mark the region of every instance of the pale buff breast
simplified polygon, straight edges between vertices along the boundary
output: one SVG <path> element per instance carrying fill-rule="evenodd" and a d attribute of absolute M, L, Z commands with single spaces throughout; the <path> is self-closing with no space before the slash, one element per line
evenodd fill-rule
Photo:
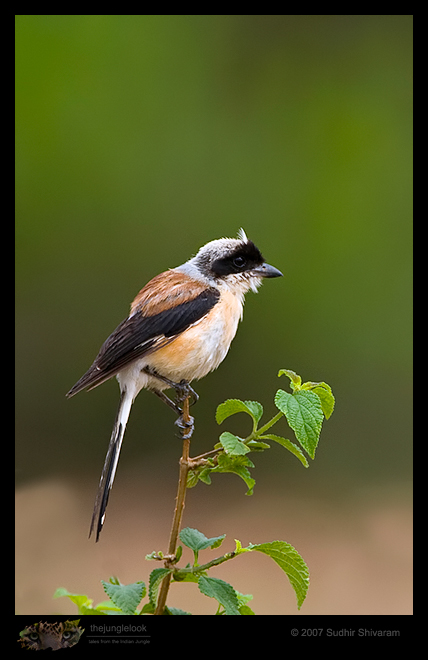
<path fill-rule="evenodd" d="M 241 318 L 243 306 L 242 299 L 232 294 L 227 290 L 223 290 L 219 301 L 213 308 L 208 315 L 189 328 L 168 345 L 147 356 L 146 362 L 164 376 L 174 381 L 200 379 L 219 366 L 225 357 L 237 330 L 238 323 Z"/>

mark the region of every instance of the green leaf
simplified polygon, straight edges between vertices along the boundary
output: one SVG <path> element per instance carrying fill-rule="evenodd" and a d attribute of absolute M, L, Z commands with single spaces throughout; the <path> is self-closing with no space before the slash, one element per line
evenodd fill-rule
<path fill-rule="evenodd" d="M 287 439 L 276 435 L 271 434 L 268 434 L 261 436 L 264 439 L 269 439 L 276 442 L 282 446 L 287 449 L 299 459 L 304 466 L 304 467 L 308 468 L 309 466 L 308 462 L 305 456 L 301 450 L 293 443 Z"/>
<path fill-rule="evenodd" d="M 238 601 L 239 611 L 241 615 L 255 615 L 255 612 L 246 604 L 254 598 L 251 594 L 244 595 L 236 590 L 235 591 Z"/>
<path fill-rule="evenodd" d="M 239 611 L 241 615 L 255 615 L 255 613 L 248 605 L 244 605 L 239 607 Z"/>
<path fill-rule="evenodd" d="M 211 473 L 217 472 L 220 473 L 234 473 L 244 480 L 248 488 L 246 495 L 252 495 L 254 486 L 256 482 L 251 476 L 247 466 L 254 467 L 254 465 L 247 456 L 229 456 L 225 454 L 220 454 L 218 458 L 218 464 L 216 468 L 211 469 Z"/>
<path fill-rule="evenodd" d="M 110 612 L 121 612 L 121 610 L 113 605 L 111 600 L 106 600 L 108 601 L 103 601 L 97 604 L 97 605 L 92 611 L 92 612 L 87 611 L 84 613 L 89 614 L 106 614 Z"/>
<path fill-rule="evenodd" d="M 208 485 L 212 484 L 211 483 L 210 471 L 211 473 L 212 468 L 208 467 L 204 467 L 200 472 L 196 473 L 198 480 L 200 480 Z M 190 487 L 192 486 L 188 486 L 186 487 Z"/>
<path fill-rule="evenodd" d="M 145 559 L 149 561 L 159 559 L 160 554 L 156 551 L 152 551 L 152 553 L 148 554 L 145 555 Z"/>
<path fill-rule="evenodd" d="M 149 600 L 152 605 L 156 608 L 158 590 L 162 581 L 171 571 L 170 569 L 166 568 L 158 568 L 153 570 L 150 574 L 149 581 Z"/>
<path fill-rule="evenodd" d="M 256 401 L 248 401 L 244 401 L 244 405 L 245 404 L 252 415 L 254 420 L 255 420 L 256 424 L 259 422 L 263 414 L 263 408 L 262 404 Z"/>
<path fill-rule="evenodd" d="M 270 445 L 267 443 L 261 442 L 257 440 L 251 440 L 245 443 L 248 448 L 253 452 L 262 452 L 267 449 L 270 449 Z M 266 436 L 259 436 L 262 437 L 268 437 Z"/>
<path fill-rule="evenodd" d="M 217 456 L 218 463 L 211 466 L 206 466 L 201 469 L 194 470 L 194 476 L 190 482 L 187 482 L 187 488 L 196 484 L 198 479 L 210 486 L 212 473 L 235 473 L 244 480 L 248 487 L 247 495 L 252 495 L 255 480 L 253 480 L 247 467 L 255 467 L 252 462 L 246 455 L 229 455 L 223 452 Z"/>
<path fill-rule="evenodd" d="M 309 586 L 309 571 L 307 566 L 303 559 L 293 546 L 283 541 L 272 541 L 274 542 L 255 545 L 250 544 L 249 549 L 261 552 L 271 557 L 286 574 L 296 594 L 298 607 L 299 610 L 306 597 Z"/>
<path fill-rule="evenodd" d="M 249 452 L 250 450 L 242 441 L 240 438 L 229 432 L 223 432 L 220 437 L 220 442 L 227 454 L 233 456 L 243 455 Z"/>
<path fill-rule="evenodd" d="M 116 612 L 120 614 L 121 610 L 115 607 L 111 604 L 109 609 L 106 607 L 99 608 L 98 605 L 96 608 L 84 606 L 80 607 L 78 611 L 80 615 L 85 615 L 105 616 L 112 612 Z"/>
<path fill-rule="evenodd" d="M 303 384 L 302 389 L 309 390 L 315 392 L 319 397 L 321 402 L 321 406 L 326 419 L 330 419 L 329 418 L 333 412 L 335 403 L 335 399 L 330 386 L 324 382 L 307 382 Z"/>
<path fill-rule="evenodd" d="M 212 578 L 201 576 L 199 579 L 198 583 L 201 593 L 216 600 L 224 607 L 226 615 L 240 615 L 238 599 L 234 589 L 231 585 L 224 581 L 216 578 Z"/>
<path fill-rule="evenodd" d="M 256 424 L 258 423 L 263 413 L 263 407 L 259 402 L 251 401 L 243 401 L 236 399 L 229 399 L 217 407 L 216 414 L 216 420 L 219 425 L 228 417 L 239 412 L 245 412 L 251 416 Z"/>
<path fill-rule="evenodd" d="M 111 584 L 101 580 L 104 590 L 115 605 L 125 614 L 135 614 L 136 609 L 141 600 L 144 596 L 146 592 L 146 588 L 144 582 L 140 581 L 127 585 L 123 585 Z"/>
<path fill-rule="evenodd" d="M 278 373 L 278 377 L 282 376 L 280 375 L 285 375 L 289 377 L 290 381 L 291 381 L 290 386 L 293 391 L 297 391 L 300 389 L 301 383 L 301 377 L 295 372 L 291 370 L 285 369 L 281 369 Z"/>
<path fill-rule="evenodd" d="M 195 573 L 186 572 L 182 573 L 179 568 L 173 575 L 173 582 L 190 582 L 197 583 L 201 575 L 205 575 L 207 571 L 202 571 Z"/>
<path fill-rule="evenodd" d="M 240 606 L 245 605 L 250 601 L 254 599 L 252 594 L 247 594 L 245 595 L 235 590 L 236 595 Z"/>
<path fill-rule="evenodd" d="M 198 530 L 190 528 L 185 528 L 181 530 L 179 536 L 182 543 L 194 551 L 198 552 L 209 547 L 213 549 L 219 547 L 223 541 L 226 535 L 225 534 L 216 537 L 208 538 Z"/>
<path fill-rule="evenodd" d="M 290 426 L 295 433 L 297 439 L 313 460 L 318 442 L 322 424 L 324 417 L 319 397 L 313 392 L 305 390 L 301 390 L 294 394 L 290 394 L 282 390 L 278 390 L 275 396 L 275 403 L 279 410 L 284 413 Z"/>
<path fill-rule="evenodd" d="M 81 594 L 75 594 L 70 592 L 65 588 L 59 588 L 54 592 L 53 598 L 67 597 L 77 606 L 79 614 L 82 614 L 84 609 L 92 609 L 93 600 L 88 598 L 88 596 Z"/>
<path fill-rule="evenodd" d="M 66 588 L 60 587 L 62 588 L 57 588 L 53 596 L 54 599 L 65 596 L 68 597 L 75 597 L 84 598 L 86 601 L 89 600 L 87 596 L 86 595 L 70 593 Z"/>

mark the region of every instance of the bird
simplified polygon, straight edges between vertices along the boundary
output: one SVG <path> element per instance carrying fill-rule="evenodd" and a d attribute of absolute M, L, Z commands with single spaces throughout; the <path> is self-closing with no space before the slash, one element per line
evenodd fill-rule
<path fill-rule="evenodd" d="M 95 532 L 97 542 L 104 524 L 107 505 L 116 471 L 123 439 L 132 404 L 142 388 L 152 391 L 178 414 L 177 422 L 184 437 L 193 430 L 193 418 L 183 419 L 182 402 L 189 396 L 193 404 L 199 398 L 191 385 L 192 381 L 201 379 L 219 366 L 226 356 L 243 314 L 244 296 L 250 290 L 256 293 L 263 279 L 283 276 L 278 269 L 266 263 L 260 251 L 241 228 L 236 238 L 223 238 L 210 241 L 185 263 L 157 275 L 143 287 L 132 302 L 129 315 L 104 342 L 91 366 L 66 395 L 68 399 L 83 390 L 91 390 L 116 375 L 120 388 L 120 401 L 95 501 L 89 535 Z M 175 402 L 163 392 L 168 389 L 175 389 L 176 397 Z"/>

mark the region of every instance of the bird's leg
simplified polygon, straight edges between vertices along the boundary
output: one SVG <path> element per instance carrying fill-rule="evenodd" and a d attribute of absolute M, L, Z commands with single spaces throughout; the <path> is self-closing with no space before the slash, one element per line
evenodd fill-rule
<path fill-rule="evenodd" d="M 165 395 L 163 391 L 156 389 L 155 389 L 150 390 L 154 393 L 175 412 L 176 412 L 177 415 L 181 415 L 182 411 L 174 401 L 170 399 L 167 395 Z"/>
<path fill-rule="evenodd" d="M 198 401 L 199 396 L 187 381 L 183 380 L 177 383 L 159 374 L 154 370 L 147 367 L 143 370 L 148 374 L 167 384 L 169 388 L 175 389 L 176 397 L 174 402 L 166 395 L 162 391 L 155 388 L 151 390 L 179 415 L 175 423 L 180 429 L 183 438 L 189 438 L 193 434 L 194 426 L 194 418 L 188 414 L 184 420 L 183 409 L 183 403 L 189 397 L 189 405 L 193 405 Z"/>
<path fill-rule="evenodd" d="M 189 382 L 184 379 L 177 383 L 160 374 L 153 369 L 147 366 L 142 370 L 147 374 L 165 383 L 170 388 L 175 390 L 176 394 L 176 403 L 175 403 L 160 391 L 154 388 L 153 391 L 164 400 L 164 402 L 175 410 L 177 410 L 178 404 L 183 402 L 187 397 L 191 397 L 190 405 L 194 405 L 199 400 L 199 396 L 191 386 Z M 182 412 L 181 408 L 179 412 Z"/>
<path fill-rule="evenodd" d="M 199 396 L 196 392 L 191 386 L 189 382 L 183 379 L 180 383 L 174 383 L 173 386 L 175 390 L 176 394 L 176 400 L 178 404 L 183 403 L 186 398 L 189 398 L 189 406 L 194 405 L 199 400 Z"/>

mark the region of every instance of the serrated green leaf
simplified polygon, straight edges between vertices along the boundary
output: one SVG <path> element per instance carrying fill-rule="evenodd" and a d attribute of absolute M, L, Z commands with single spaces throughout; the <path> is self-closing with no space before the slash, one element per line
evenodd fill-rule
<path fill-rule="evenodd" d="M 155 608 L 156 606 L 158 590 L 162 581 L 171 571 L 171 570 L 167 568 L 156 568 L 150 573 L 149 582 L 149 601 Z"/>
<path fill-rule="evenodd" d="M 190 489 L 196 486 L 199 480 L 200 469 L 195 469 L 193 470 L 189 470 L 187 475 L 186 488 Z"/>
<path fill-rule="evenodd" d="M 309 586 L 309 571 L 307 566 L 303 559 L 293 546 L 283 541 L 272 541 L 274 542 L 255 545 L 250 544 L 249 548 L 265 554 L 271 557 L 286 574 L 296 594 L 298 607 L 299 610 L 306 597 Z"/>
<path fill-rule="evenodd" d="M 219 439 L 222 446 L 228 455 L 234 456 L 243 455 L 249 452 L 250 450 L 242 441 L 240 438 L 229 432 L 225 432 L 221 434 Z"/>
<path fill-rule="evenodd" d="M 212 467 L 204 467 L 201 471 L 196 473 L 199 480 L 200 480 L 209 485 L 211 484 L 211 473 L 234 473 L 241 477 L 244 480 L 248 487 L 247 495 L 251 495 L 255 484 L 255 480 L 251 478 L 250 472 L 248 471 L 247 467 L 254 467 L 254 465 L 250 459 L 245 455 L 231 456 L 225 453 L 221 453 L 218 457 L 218 463 Z"/>
<path fill-rule="evenodd" d="M 199 578 L 198 585 L 201 593 L 216 600 L 224 607 L 226 615 L 240 615 L 238 599 L 234 589 L 229 583 L 219 579 L 202 576 Z"/>
<path fill-rule="evenodd" d="M 291 370 L 285 369 L 281 369 L 278 373 L 278 378 L 282 375 L 287 375 L 291 382 L 290 384 L 291 388 L 295 391 L 299 391 L 301 384 L 301 377 L 295 372 Z"/>
<path fill-rule="evenodd" d="M 319 396 L 321 402 L 321 406 L 326 419 L 328 420 L 332 414 L 334 410 L 335 403 L 335 399 L 332 393 L 327 391 L 326 389 L 321 387 L 317 387 L 312 390 L 314 392 Z"/>
<path fill-rule="evenodd" d="M 181 530 L 179 536 L 182 543 L 194 551 L 198 552 L 209 547 L 213 549 L 219 547 L 223 541 L 226 535 L 224 534 L 216 537 L 208 538 L 201 532 L 198 530 L 190 528 L 185 528 Z"/>
<path fill-rule="evenodd" d="M 321 406 L 326 419 L 330 419 L 329 418 L 333 412 L 335 403 L 335 399 L 330 386 L 324 382 L 307 382 L 303 384 L 302 389 L 309 390 L 315 392 L 319 397 L 321 402 Z"/>
<path fill-rule="evenodd" d="M 298 458 L 304 466 L 304 467 L 308 468 L 309 466 L 308 462 L 305 456 L 301 450 L 293 443 L 287 439 L 276 435 L 271 434 L 267 434 L 260 437 L 274 441 L 282 446 L 288 450 Z"/>
<path fill-rule="evenodd" d="M 288 408 L 288 404 L 289 400 L 293 397 L 293 395 L 281 389 L 276 392 L 274 399 L 275 404 L 279 409 L 282 412 L 287 416 Z"/>
<path fill-rule="evenodd" d="M 251 413 L 256 423 L 258 423 L 260 420 L 263 414 L 263 408 L 262 404 L 256 401 L 251 401 L 248 400 L 244 401 L 245 406 L 246 405 L 248 409 Z"/>
<path fill-rule="evenodd" d="M 210 473 L 212 469 L 212 468 L 207 467 L 203 469 L 202 469 L 198 475 L 198 479 L 210 486 L 211 480 Z"/>
<path fill-rule="evenodd" d="M 221 546 L 222 543 L 226 535 L 227 534 L 224 534 L 218 537 L 213 537 L 217 539 L 209 546 L 211 550 L 212 549 L 216 549 Z M 214 539 L 210 539 L 211 541 Z"/>
<path fill-rule="evenodd" d="M 245 412 L 251 416 L 257 425 L 263 413 L 263 407 L 259 402 L 249 401 L 243 401 L 236 399 L 229 399 L 217 407 L 216 414 L 216 420 L 219 425 L 228 417 L 239 412 Z"/>
<path fill-rule="evenodd" d="M 101 580 L 104 590 L 115 605 L 125 614 L 134 614 L 138 605 L 146 592 L 146 588 L 144 582 L 140 581 L 127 585 L 123 585 L 111 584 Z"/>
<path fill-rule="evenodd" d="M 290 394 L 282 390 L 278 390 L 275 396 L 275 404 L 279 409 L 286 416 L 288 423 L 295 433 L 297 439 L 302 446 L 312 459 L 314 458 L 324 417 L 319 397 L 315 393 L 305 390 L 301 390 L 294 394 Z"/>
<path fill-rule="evenodd" d="M 240 456 L 230 456 L 225 453 L 221 453 L 223 454 L 218 455 L 218 463 L 217 467 L 213 468 L 212 471 L 217 470 L 220 466 L 220 468 L 225 469 L 230 466 L 233 467 L 238 465 L 241 466 L 255 467 L 253 462 L 248 458 L 250 457 L 242 455 Z"/>
<path fill-rule="evenodd" d="M 233 473 L 238 475 L 246 484 L 248 488 L 246 495 L 251 496 L 253 493 L 253 489 L 256 482 L 251 476 L 247 466 L 254 467 L 254 465 L 247 456 L 230 456 L 223 454 L 218 456 L 218 466 L 212 469 L 211 473 L 215 472 L 222 473 Z"/>

